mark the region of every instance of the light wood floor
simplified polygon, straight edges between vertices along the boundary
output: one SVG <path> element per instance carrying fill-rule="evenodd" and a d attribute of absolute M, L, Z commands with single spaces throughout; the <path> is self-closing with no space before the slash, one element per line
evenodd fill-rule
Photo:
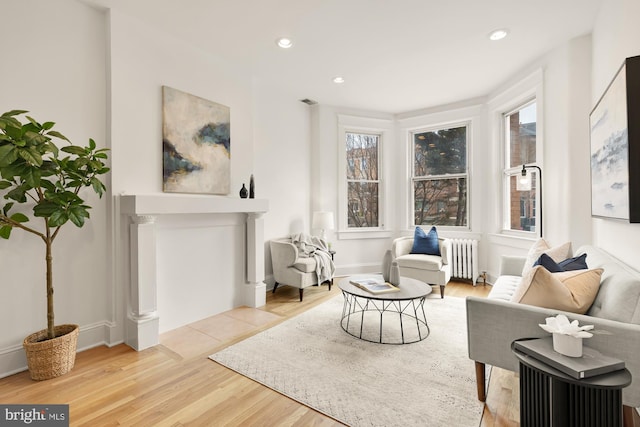
<path fill-rule="evenodd" d="M 340 293 L 336 285 L 329 293 L 325 285 L 306 289 L 303 303 L 298 302 L 298 290 L 284 286 L 278 289 L 275 295 L 268 293 L 266 306 L 260 309 L 238 308 L 161 335 L 161 345 L 137 353 L 125 345 L 96 348 L 79 353 L 73 371 L 63 377 L 36 383 L 24 372 L 0 380 L 0 404 L 69 404 L 71 425 L 108 426 L 341 426 L 337 422 L 209 360 L 208 355 L 304 311 Z M 518 426 L 518 381 L 515 374 L 495 368 L 491 375 L 488 397 L 480 427 Z M 469 295 L 486 296 L 491 287 L 452 282 L 446 288 L 445 296 L 463 297 Z"/>

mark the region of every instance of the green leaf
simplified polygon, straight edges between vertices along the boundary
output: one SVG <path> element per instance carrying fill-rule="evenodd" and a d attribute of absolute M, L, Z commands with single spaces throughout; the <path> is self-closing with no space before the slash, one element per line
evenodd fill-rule
<path fill-rule="evenodd" d="M 26 172 L 23 176 L 24 181 L 31 187 L 34 188 L 40 187 L 40 183 L 41 173 L 40 169 L 36 167 L 32 168 L 30 168 L 30 170 Z"/>
<path fill-rule="evenodd" d="M 50 131 L 45 134 L 48 135 L 53 136 L 67 141 L 70 142 L 68 138 L 60 133 L 56 131 Z"/>
<path fill-rule="evenodd" d="M 10 202 L 6 204 L 5 205 L 3 208 L 3 213 L 6 217 L 8 214 L 8 213 L 14 204 L 13 202 Z"/>
<path fill-rule="evenodd" d="M 0 181 L 0 190 L 2 190 L 11 187 L 13 184 L 11 182 L 7 181 Z"/>
<path fill-rule="evenodd" d="M 25 215 L 21 213 L 15 213 L 9 218 L 12 219 L 14 221 L 21 223 L 28 222 L 29 220 L 29 218 Z"/>
<path fill-rule="evenodd" d="M 90 138 L 89 141 L 89 147 L 91 151 L 95 150 L 96 148 L 96 144 L 94 140 Z"/>
<path fill-rule="evenodd" d="M 47 130 L 51 129 L 55 124 L 55 122 L 46 122 L 42 124 L 42 129 Z"/>
<path fill-rule="evenodd" d="M 53 143 L 49 141 L 48 142 L 44 144 L 43 148 L 48 152 L 53 153 L 53 156 L 56 157 L 58 156 L 59 150 L 57 146 Z"/>
<path fill-rule="evenodd" d="M 24 203 L 27 201 L 25 193 L 26 193 L 26 188 L 22 185 L 7 193 L 6 196 L 8 198 L 16 201 L 20 203 Z"/>
<path fill-rule="evenodd" d="M 11 232 L 12 228 L 11 226 L 3 226 L 1 227 L 0 228 L 0 238 L 7 239 L 11 238 L 10 237 Z"/>
<path fill-rule="evenodd" d="M 41 179 L 40 182 L 40 186 L 46 190 L 49 191 L 54 191 L 55 189 L 55 185 L 51 182 L 47 180 L 43 179 Z"/>
<path fill-rule="evenodd" d="M 86 155 L 86 149 L 82 147 L 73 145 L 69 146 L 67 146 L 62 148 L 61 150 L 67 153 L 73 154 L 77 155 L 82 156 Z"/>
<path fill-rule="evenodd" d="M 18 153 L 15 147 L 9 144 L 10 145 L 4 145 L 0 146 L 0 167 L 7 166 L 16 161 L 18 157 Z"/>
<path fill-rule="evenodd" d="M 16 119 L 12 117 L 6 116 L 5 117 L 4 115 L 0 117 L 0 129 L 6 129 L 9 127 L 17 128 L 21 128 L 22 124 Z"/>
<path fill-rule="evenodd" d="M 19 156 L 29 163 L 31 165 L 37 166 L 41 166 L 43 162 L 42 156 L 34 147 L 30 147 L 26 149 L 18 149 Z"/>
<path fill-rule="evenodd" d="M 97 152 L 94 156 L 95 158 L 106 159 L 108 158 L 107 154 L 102 152 Z"/>
<path fill-rule="evenodd" d="M 84 219 L 89 218 L 89 214 L 85 206 L 72 206 L 69 210 L 68 215 L 69 219 L 78 227 L 82 227 L 84 224 Z"/>
<path fill-rule="evenodd" d="M 26 110 L 11 110 L 2 114 L 2 117 L 9 117 L 26 113 L 28 113 L 28 111 Z"/>
<path fill-rule="evenodd" d="M 48 224 L 49 227 L 58 227 L 64 224 L 68 221 L 68 217 L 66 213 L 63 211 L 56 211 L 49 217 Z"/>
<path fill-rule="evenodd" d="M 101 197 L 106 189 L 105 185 L 97 178 L 95 177 L 91 179 L 91 184 L 95 192 L 96 193 Z"/>
<path fill-rule="evenodd" d="M 45 218 L 53 216 L 54 213 L 61 211 L 61 206 L 57 204 L 52 202 L 45 201 L 35 205 L 33 209 L 35 217 L 43 217 Z"/>

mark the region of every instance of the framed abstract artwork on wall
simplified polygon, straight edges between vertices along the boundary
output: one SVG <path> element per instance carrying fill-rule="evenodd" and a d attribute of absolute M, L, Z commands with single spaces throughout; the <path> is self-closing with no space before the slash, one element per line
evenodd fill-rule
<path fill-rule="evenodd" d="M 640 55 L 626 59 L 590 114 L 590 142 L 591 192 L 592 216 L 622 220 L 640 224 Z"/>
<path fill-rule="evenodd" d="M 230 187 L 230 111 L 228 107 L 163 85 L 163 192 L 228 195 Z"/>

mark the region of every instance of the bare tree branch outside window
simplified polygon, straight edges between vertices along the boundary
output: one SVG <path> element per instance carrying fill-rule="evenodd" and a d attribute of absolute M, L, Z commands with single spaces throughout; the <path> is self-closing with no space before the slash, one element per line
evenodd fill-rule
<path fill-rule="evenodd" d="M 347 190 L 348 202 L 347 207 L 348 227 L 379 227 L 379 196 L 378 153 L 380 136 L 372 134 L 353 133 L 347 132 L 346 137 L 347 171 Z"/>
<path fill-rule="evenodd" d="M 467 126 L 415 133 L 413 137 L 414 143 L 414 159 L 413 182 L 414 204 L 414 225 L 432 225 L 467 226 Z"/>

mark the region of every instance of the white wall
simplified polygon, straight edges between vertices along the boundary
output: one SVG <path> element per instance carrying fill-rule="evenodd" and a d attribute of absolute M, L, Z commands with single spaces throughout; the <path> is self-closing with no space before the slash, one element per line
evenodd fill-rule
<path fill-rule="evenodd" d="M 76 144 L 85 144 L 92 137 L 100 147 L 107 146 L 106 117 L 106 67 L 105 60 L 106 32 L 104 14 L 77 1 L 14 0 L 2 2 L 3 23 L 0 27 L 0 37 L 4 42 L 3 68 L 0 83 L 0 110 L 25 109 L 38 121 L 55 121 L 57 129 Z M 54 243 L 53 256 L 56 324 L 75 323 L 81 326 L 79 348 L 103 343 L 108 332 L 110 311 L 108 305 L 111 275 L 109 230 L 108 195 L 101 200 L 85 192 L 88 204 L 92 206 L 91 218 L 81 230 L 70 224 L 65 226 Z M 0 323 L 4 326 L 0 338 L 0 376 L 23 368 L 26 364 L 21 344 L 25 336 L 46 327 L 46 307 L 44 246 L 40 239 L 15 229 L 10 241 L 0 240 Z"/>
<path fill-rule="evenodd" d="M 257 197 L 269 199 L 270 211 L 264 216 L 265 224 L 265 274 L 268 287 L 273 287 L 271 258 L 267 240 L 274 238 L 286 236 L 292 233 L 310 232 L 310 186 L 312 158 L 310 152 L 310 107 L 299 101 L 300 98 L 280 88 L 276 88 L 263 81 L 255 81 L 253 97 L 254 132 L 255 149 L 254 154 Z"/>
<path fill-rule="evenodd" d="M 595 105 L 621 65 L 625 58 L 640 55 L 640 27 L 637 23 L 637 18 L 640 14 L 640 3 L 636 0 L 609 0 L 603 2 L 595 24 L 593 35 L 591 108 Z M 620 221 L 601 219 L 593 219 L 593 227 L 594 243 L 635 268 L 640 270 L 640 248 L 637 243 L 640 239 L 640 224 L 631 224 Z"/>
<path fill-rule="evenodd" d="M 162 86 L 168 86 L 228 106 L 231 117 L 231 187 L 229 197 L 237 197 L 243 182 L 248 188 L 250 175 L 255 172 L 257 198 L 264 198 L 261 185 L 267 181 L 254 170 L 254 149 L 252 79 L 249 71 L 209 55 L 116 10 L 110 10 L 111 121 L 113 193 L 141 194 L 162 193 Z M 222 216 L 156 218 L 157 252 L 157 307 L 160 320 L 160 333 L 230 309 L 240 304 L 239 285 L 245 282 L 244 215 Z M 118 248 L 118 286 L 124 296 L 129 285 L 127 236 L 128 218 L 119 218 L 121 230 Z M 124 313 L 125 299 L 115 299 L 118 313 Z"/>

